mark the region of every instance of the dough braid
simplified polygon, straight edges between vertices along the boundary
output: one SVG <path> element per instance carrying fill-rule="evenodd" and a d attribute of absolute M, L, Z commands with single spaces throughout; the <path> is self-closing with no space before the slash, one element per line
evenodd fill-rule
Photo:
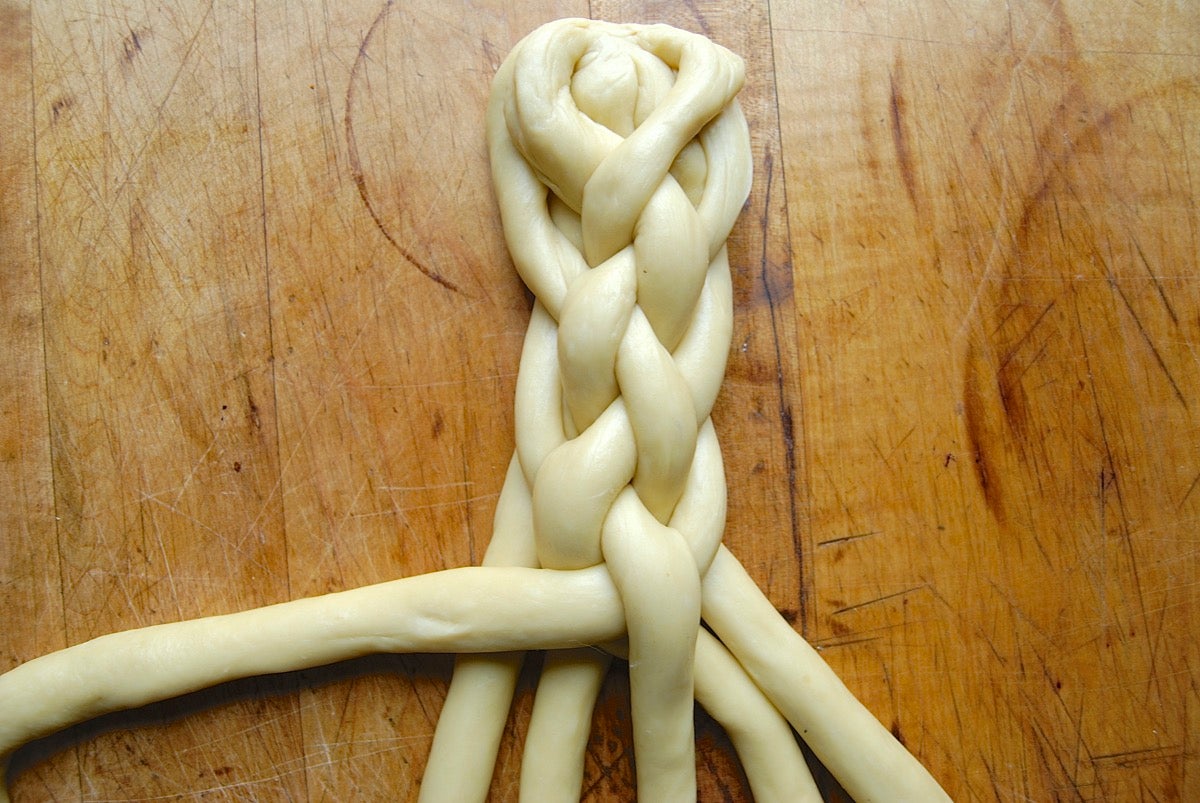
<path fill-rule="evenodd" d="M 582 568 L 602 561 L 602 530 L 612 505 L 628 485 L 635 489 L 630 501 L 666 525 L 685 490 L 700 434 L 708 417 L 724 370 L 731 325 L 730 287 L 724 241 L 749 190 L 750 156 L 745 124 L 733 99 L 742 82 L 741 60 L 705 39 L 666 27 L 639 28 L 578 22 L 543 27 L 522 44 L 496 79 L 497 115 L 490 122 L 494 176 L 506 233 L 520 272 L 538 299 L 517 389 L 517 449 L 532 494 L 539 561 L 547 568 Z M 684 148 L 695 141 L 691 170 L 672 169 Z M 716 542 L 698 547 L 704 571 L 716 548 Z M 533 182 L 542 184 L 540 203 L 527 200 L 526 193 Z M 724 168 L 708 172 L 707 155 Z M 602 98 L 588 91 L 594 84 L 607 90 Z M 649 51 L 658 50 L 673 61 L 663 62 Z M 706 538 L 719 540 L 719 525 Z"/>
<path fill-rule="evenodd" d="M 717 452 L 709 415 L 724 369 L 731 327 L 730 287 L 724 241 L 749 190 L 750 144 L 734 96 L 743 83 L 742 60 L 704 39 L 668 27 L 626 27 L 578 21 L 543 27 L 524 41 L 494 84 L 504 120 L 490 119 L 494 177 L 508 242 L 532 248 L 517 265 L 531 287 L 541 288 L 516 396 L 517 452 L 531 492 L 538 562 L 548 569 L 578 569 L 604 562 L 623 600 L 627 625 L 639 797 L 646 800 L 694 800 L 693 668 L 700 614 L 700 579 L 718 547 L 724 522 L 724 482 L 720 459 L 695 460 L 700 437 Z M 686 508 L 721 500 L 719 513 L 682 531 L 672 526 L 689 479 L 702 490 L 689 496 Z M 672 169 L 688 145 L 719 115 L 730 122 L 712 127 L 691 173 Z M 536 179 L 544 186 L 542 203 L 527 203 L 522 190 Z M 741 169 L 709 176 L 704 155 Z M 678 348 L 696 355 L 680 366 L 671 353 Z"/>
<path fill-rule="evenodd" d="M 740 58 L 702 37 L 664 26 L 626 26 L 567 19 L 537 29 L 514 49 L 495 78 L 488 122 L 490 153 L 506 238 L 518 270 L 537 298 L 525 345 L 516 393 L 517 457 L 529 506 L 537 565 L 560 570 L 605 564 L 621 595 L 627 615 L 639 791 L 644 799 L 695 799 L 692 731 L 693 669 L 699 623 L 699 582 L 719 547 L 725 519 L 725 485 L 720 451 L 709 416 L 720 384 L 730 343 L 732 304 L 725 241 L 750 189 L 751 165 L 748 131 L 735 97 L 745 78 Z M 484 798 L 516 672 L 511 658 L 460 660 L 427 769 L 423 800 Z M 548 788 L 577 796 L 590 712 L 608 661 L 598 650 L 548 656 L 527 738 L 521 783 L 523 798 L 545 800 Z M 724 649 L 714 642 L 700 653 L 699 670 L 724 679 L 708 685 L 709 709 L 731 711 L 719 698 L 757 698 L 758 722 L 731 730 L 756 732 L 755 752 L 776 743 L 772 771 L 751 773 L 757 792 L 815 790 L 784 720 L 739 668 L 722 673 Z M 486 745 L 474 751 L 475 770 L 463 772 L 467 739 Z M 491 711 L 481 740 L 479 711 Z"/>
<path fill-rule="evenodd" d="M 504 229 L 515 264 L 536 298 L 516 384 L 516 449 L 498 502 L 493 535 L 482 568 L 460 568 L 247 611 L 114 633 L 43 656 L 0 675 L 0 802 L 6 800 L 2 772 L 18 745 L 76 722 L 250 675 L 294 670 L 374 652 L 453 651 L 480 653 L 460 658 L 438 725 L 420 794 L 425 802 L 485 800 L 521 661 L 519 650 L 549 649 L 533 708 L 521 771 L 521 798 L 536 802 L 578 799 L 591 712 L 611 654 L 629 659 L 639 797 L 648 801 L 694 801 L 693 698 L 724 726 L 739 753 L 756 801 L 819 801 L 792 728 L 859 802 L 948 800 L 934 779 L 850 692 L 768 601 L 721 541 L 726 505 L 722 460 L 710 414 L 724 370 L 731 334 L 731 280 L 724 243 L 749 191 L 751 159 L 746 125 L 734 98 L 744 79 L 741 59 L 699 36 L 668 28 L 567 20 L 543 26 L 520 43 L 498 71 L 488 112 L 489 150 Z"/>

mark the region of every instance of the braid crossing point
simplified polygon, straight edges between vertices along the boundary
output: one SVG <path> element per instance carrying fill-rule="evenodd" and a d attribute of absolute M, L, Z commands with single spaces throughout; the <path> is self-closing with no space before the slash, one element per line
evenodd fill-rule
<path fill-rule="evenodd" d="M 731 333 L 731 287 L 725 241 L 749 191 L 751 164 L 747 126 L 734 98 L 744 79 L 741 59 L 700 36 L 663 26 L 622 26 L 582 19 L 544 25 L 516 46 L 495 77 L 488 113 L 489 154 L 507 243 L 518 270 L 536 298 L 521 358 L 516 391 L 516 448 L 499 498 L 484 566 L 453 569 L 251 610 L 113 633 L 29 661 L 0 676 L 0 772 L 20 745 L 78 722 L 248 676 L 301 669 L 376 652 L 460 652 L 420 789 L 424 803 L 486 800 L 524 650 L 547 650 L 524 745 L 519 792 L 526 802 L 578 800 L 593 705 L 613 654 L 629 660 L 638 795 L 649 802 L 696 799 L 693 699 L 727 730 L 758 801 L 820 801 L 796 737 L 797 733 L 858 803 L 948 801 L 945 792 L 777 612 L 721 541 L 727 505 L 722 459 L 710 415 L 725 367 Z"/>

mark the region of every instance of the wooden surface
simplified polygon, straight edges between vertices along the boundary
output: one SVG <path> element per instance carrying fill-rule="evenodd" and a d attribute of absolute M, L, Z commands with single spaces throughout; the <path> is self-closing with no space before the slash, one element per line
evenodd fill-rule
<path fill-rule="evenodd" d="M 704 33 L 745 55 L 757 180 L 732 242 L 737 313 L 727 382 L 716 412 L 731 485 L 729 543 L 786 616 L 959 800 L 1194 800 L 1200 798 L 1200 357 L 1200 13 L 1191 3 L 1045 2 L 718 3 L 436 2 L 11 2 L 0 2 L 0 556 L 0 669 L 111 630 L 231 610 L 479 561 L 512 440 L 511 394 L 529 303 L 501 242 L 483 146 L 482 112 L 491 75 L 511 45 L 540 22 L 563 15 L 666 21 Z M 413 799 L 451 666 L 448 656 L 384 657 L 241 683 L 79 727 L 19 753 L 13 791 L 17 801 L 162 799 L 267 800 Z M 633 787 L 626 687 L 616 672 L 604 692 L 587 766 L 586 800 L 627 800 Z M 724 736 L 701 715 L 699 769 L 703 800 L 746 798 L 745 784 Z M 512 800 L 533 673 L 519 697 L 499 763 L 494 799 Z"/>

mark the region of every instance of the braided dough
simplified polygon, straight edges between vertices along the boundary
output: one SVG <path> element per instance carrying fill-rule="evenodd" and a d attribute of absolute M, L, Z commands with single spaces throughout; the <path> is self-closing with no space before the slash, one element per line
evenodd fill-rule
<path fill-rule="evenodd" d="M 482 567 L 457 569 L 239 613 L 113 634 L 45 656 L 0 676 L 0 759 L 26 741 L 106 712 L 160 700 L 234 678 L 313 666 L 372 652 L 435 651 L 482 653 L 459 658 L 420 792 L 426 802 L 485 799 L 521 661 L 519 650 L 550 649 L 538 688 L 520 774 L 524 800 L 578 800 L 591 711 L 613 654 L 629 661 L 639 797 L 656 801 L 695 800 L 693 701 L 697 700 L 728 729 L 758 800 L 820 800 L 792 727 L 857 800 L 939 800 L 946 794 L 776 612 L 720 541 L 725 521 L 725 482 L 719 445 L 710 417 L 730 344 L 732 305 L 726 239 L 750 189 L 749 133 L 735 97 L 745 79 L 740 58 L 702 37 L 664 26 L 623 26 L 585 20 L 561 20 L 536 30 L 515 48 L 497 73 L 488 112 L 489 151 L 505 234 L 517 270 L 536 297 L 516 383 L 516 448 L 496 510 L 494 534 Z"/>

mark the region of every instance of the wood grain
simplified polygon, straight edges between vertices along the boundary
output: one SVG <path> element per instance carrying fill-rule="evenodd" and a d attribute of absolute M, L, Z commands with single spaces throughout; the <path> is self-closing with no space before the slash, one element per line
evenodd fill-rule
<path fill-rule="evenodd" d="M 479 561 L 512 442 L 512 387 L 530 301 L 508 263 L 491 194 L 481 120 L 490 77 L 511 45 L 540 22 L 566 15 L 667 22 L 704 33 L 746 56 L 756 184 L 731 242 L 737 311 L 727 381 L 715 413 L 730 477 L 729 544 L 791 623 L 815 643 L 848 684 L 960 800 L 1188 800 L 1200 797 L 1197 520 L 1200 509 L 1200 12 L 1181 4 L 935 3 L 831 3 L 499 2 L 51 3 L 0 2 L 0 329 L 8 348 L 0 367 L 0 669 L 112 629 L 216 613 Z M 451 667 L 449 656 L 381 656 L 311 671 L 238 683 L 81 726 L 23 749 L 15 761 L 14 800 L 414 798 Z M 628 800 L 634 787 L 626 683 L 618 668 L 605 686 L 587 759 L 585 800 Z M 698 713 L 701 799 L 741 800 L 749 794 L 726 738 Z M 512 800 L 537 658 L 522 683 L 498 764 L 494 800 Z"/>

